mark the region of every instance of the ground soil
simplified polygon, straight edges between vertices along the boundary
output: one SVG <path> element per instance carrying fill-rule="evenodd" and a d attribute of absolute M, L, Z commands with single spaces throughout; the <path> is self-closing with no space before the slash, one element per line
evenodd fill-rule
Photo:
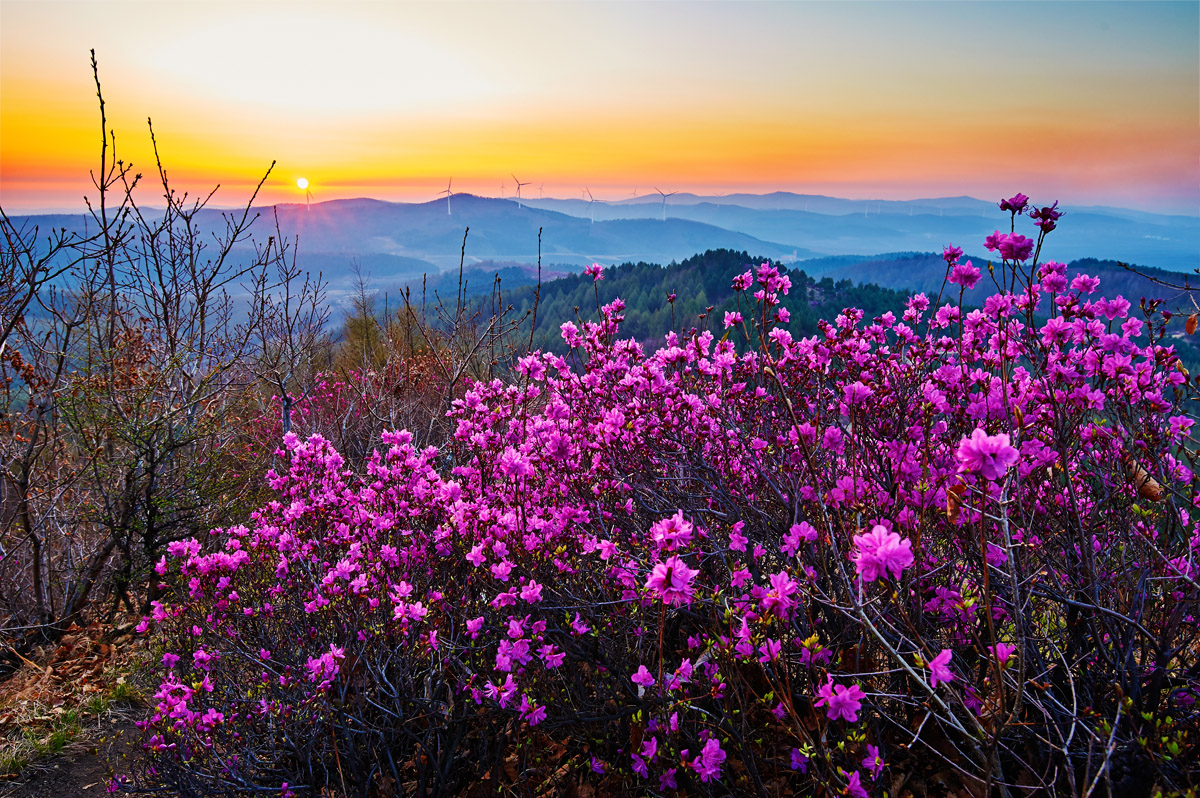
<path fill-rule="evenodd" d="M 69 798 L 105 795 L 113 774 L 123 769 L 136 744 L 137 730 L 130 718 L 113 716 L 107 724 L 108 728 L 94 729 L 96 737 L 69 744 L 61 754 L 32 763 L 14 780 L 0 784 L 0 798 Z"/>
<path fill-rule="evenodd" d="M 130 758 L 138 746 L 138 731 L 133 723 L 148 710 L 137 699 L 144 687 L 135 685 L 137 675 L 145 669 L 147 656 L 140 637 L 132 633 L 132 627 L 91 624 L 86 627 L 73 626 L 58 640 L 20 655 L 21 666 L 0 680 L 0 754 L 20 753 L 28 762 L 17 772 L 0 773 L 0 798 L 69 798 L 105 795 L 114 774 L 130 772 Z M 44 738 L 71 712 L 79 719 L 71 727 L 70 739 L 57 754 L 39 757 L 30 753 L 29 741 Z M 170 798 L 170 793 L 155 793 Z"/>

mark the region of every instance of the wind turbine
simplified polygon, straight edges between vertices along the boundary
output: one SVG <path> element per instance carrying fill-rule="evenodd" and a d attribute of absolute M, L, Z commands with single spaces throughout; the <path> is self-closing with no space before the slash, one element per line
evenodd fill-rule
<path fill-rule="evenodd" d="M 543 190 L 544 188 L 544 184 L 539 184 L 539 199 L 540 199 L 544 198 L 544 194 Z"/>
<path fill-rule="evenodd" d="M 672 196 L 679 192 L 674 191 L 666 193 L 655 187 L 655 191 L 662 196 L 662 221 L 666 222 L 665 221 L 665 209 L 666 201 L 669 196 Z"/>
<path fill-rule="evenodd" d="M 306 178 L 300 177 L 297 181 L 297 186 L 305 192 L 306 200 L 306 211 L 311 212 L 311 192 L 309 188 L 309 182 Z"/>
<path fill-rule="evenodd" d="M 447 211 L 448 215 L 451 215 L 450 204 L 450 198 L 452 194 L 451 188 L 452 182 L 452 176 L 448 182 L 447 189 L 443 191 L 438 193 L 438 196 L 445 195 L 447 202 Z"/>
<path fill-rule="evenodd" d="M 727 192 L 720 192 L 716 194 L 717 200 L 716 206 L 719 210 L 721 206 L 720 200 L 726 196 Z"/>
<path fill-rule="evenodd" d="M 517 179 L 514 174 L 512 175 L 517 186 L 516 191 L 516 197 L 519 207 L 524 207 L 521 203 L 521 196 L 520 192 L 523 185 L 529 185 L 529 182 L 522 182 Z"/>
<path fill-rule="evenodd" d="M 588 207 L 590 218 L 592 223 L 594 223 L 594 215 L 593 204 L 595 201 L 589 187 L 585 187 L 584 190 L 585 193 L 588 198 Z"/>

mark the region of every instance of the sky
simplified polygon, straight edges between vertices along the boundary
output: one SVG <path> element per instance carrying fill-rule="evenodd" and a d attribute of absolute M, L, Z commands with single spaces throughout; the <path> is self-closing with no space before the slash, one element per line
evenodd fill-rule
<path fill-rule="evenodd" d="M 1038 202 L 1109 205 L 1200 216 L 1200 3 L 1194 2 L 504 2 L 254 2 L 0 0 L 0 204 L 7 213 L 83 209 L 100 156 L 101 127 L 88 50 L 95 48 L 107 114 L 120 158 L 134 165 L 152 202 L 157 172 L 146 119 L 150 119 L 173 188 L 203 195 L 219 184 L 215 206 L 243 204 L 274 161 L 259 198 L 262 202 L 304 201 L 296 180 L 306 178 L 313 201 L 364 196 L 401 201 L 429 201 L 445 188 L 489 196 L 512 195 L 519 177 L 524 196 L 579 197 L 585 186 L 602 201 L 666 191 L 709 193 L 792 191 L 864 199 L 902 199 L 967 195 L 993 200 L 1022 191 Z"/>

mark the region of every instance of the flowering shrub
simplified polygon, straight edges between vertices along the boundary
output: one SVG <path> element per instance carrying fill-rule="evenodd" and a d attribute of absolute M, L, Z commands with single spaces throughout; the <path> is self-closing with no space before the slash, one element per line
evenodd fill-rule
<path fill-rule="evenodd" d="M 362 794 L 454 794 L 483 779 L 540 794 L 582 783 L 620 793 L 880 794 L 932 776 L 976 794 L 1013 788 L 1080 794 L 1194 786 L 1200 671 L 1196 622 L 1200 524 L 1195 523 L 1189 383 L 1165 338 L 1165 319 L 1132 316 L 1129 300 L 1092 297 L 1095 284 L 1062 285 L 1059 265 L 1036 260 L 1061 211 L 1040 209 L 1036 242 L 1013 233 L 988 237 L 1004 260 L 987 271 L 996 293 L 969 297 L 982 274 L 947 248 L 947 284 L 959 285 L 958 298 L 912 296 L 903 312 L 869 320 L 848 308 L 813 338 L 795 340 L 773 311 L 791 281 L 769 263 L 739 276 L 734 286 L 754 299 L 727 321 L 725 336 L 671 334 L 658 352 L 618 338 L 624 303 L 606 304 L 598 321 L 561 325 L 569 356 L 532 353 L 520 359 L 511 382 L 474 383 L 451 407 L 452 441 L 419 450 L 408 432 L 388 432 L 363 469 L 350 469 L 325 438 L 286 436 L 282 468 L 268 478 L 278 498 L 210 540 L 175 544 L 157 569 L 175 592 L 147 620 L 165 649 L 155 712 L 143 725 L 152 776 L 192 788 L 316 794 L 326 785 Z M 1016 222 L 1028 199 L 1006 200 Z"/>

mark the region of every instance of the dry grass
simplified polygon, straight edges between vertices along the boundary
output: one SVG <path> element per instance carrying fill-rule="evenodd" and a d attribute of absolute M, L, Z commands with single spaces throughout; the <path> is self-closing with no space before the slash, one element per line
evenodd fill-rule
<path fill-rule="evenodd" d="M 0 779 L 16 780 L 53 755 L 91 749 L 104 742 L 115 726 L 124 725 L 140 710 L 141 697 L 130 676 L 145 663 L 144 650 L 134 635 L 96 624 L 83 628 L 72 626 L 56 645 L 39 648 L 22 657 L 22 667 L 0 682 Z"/>

